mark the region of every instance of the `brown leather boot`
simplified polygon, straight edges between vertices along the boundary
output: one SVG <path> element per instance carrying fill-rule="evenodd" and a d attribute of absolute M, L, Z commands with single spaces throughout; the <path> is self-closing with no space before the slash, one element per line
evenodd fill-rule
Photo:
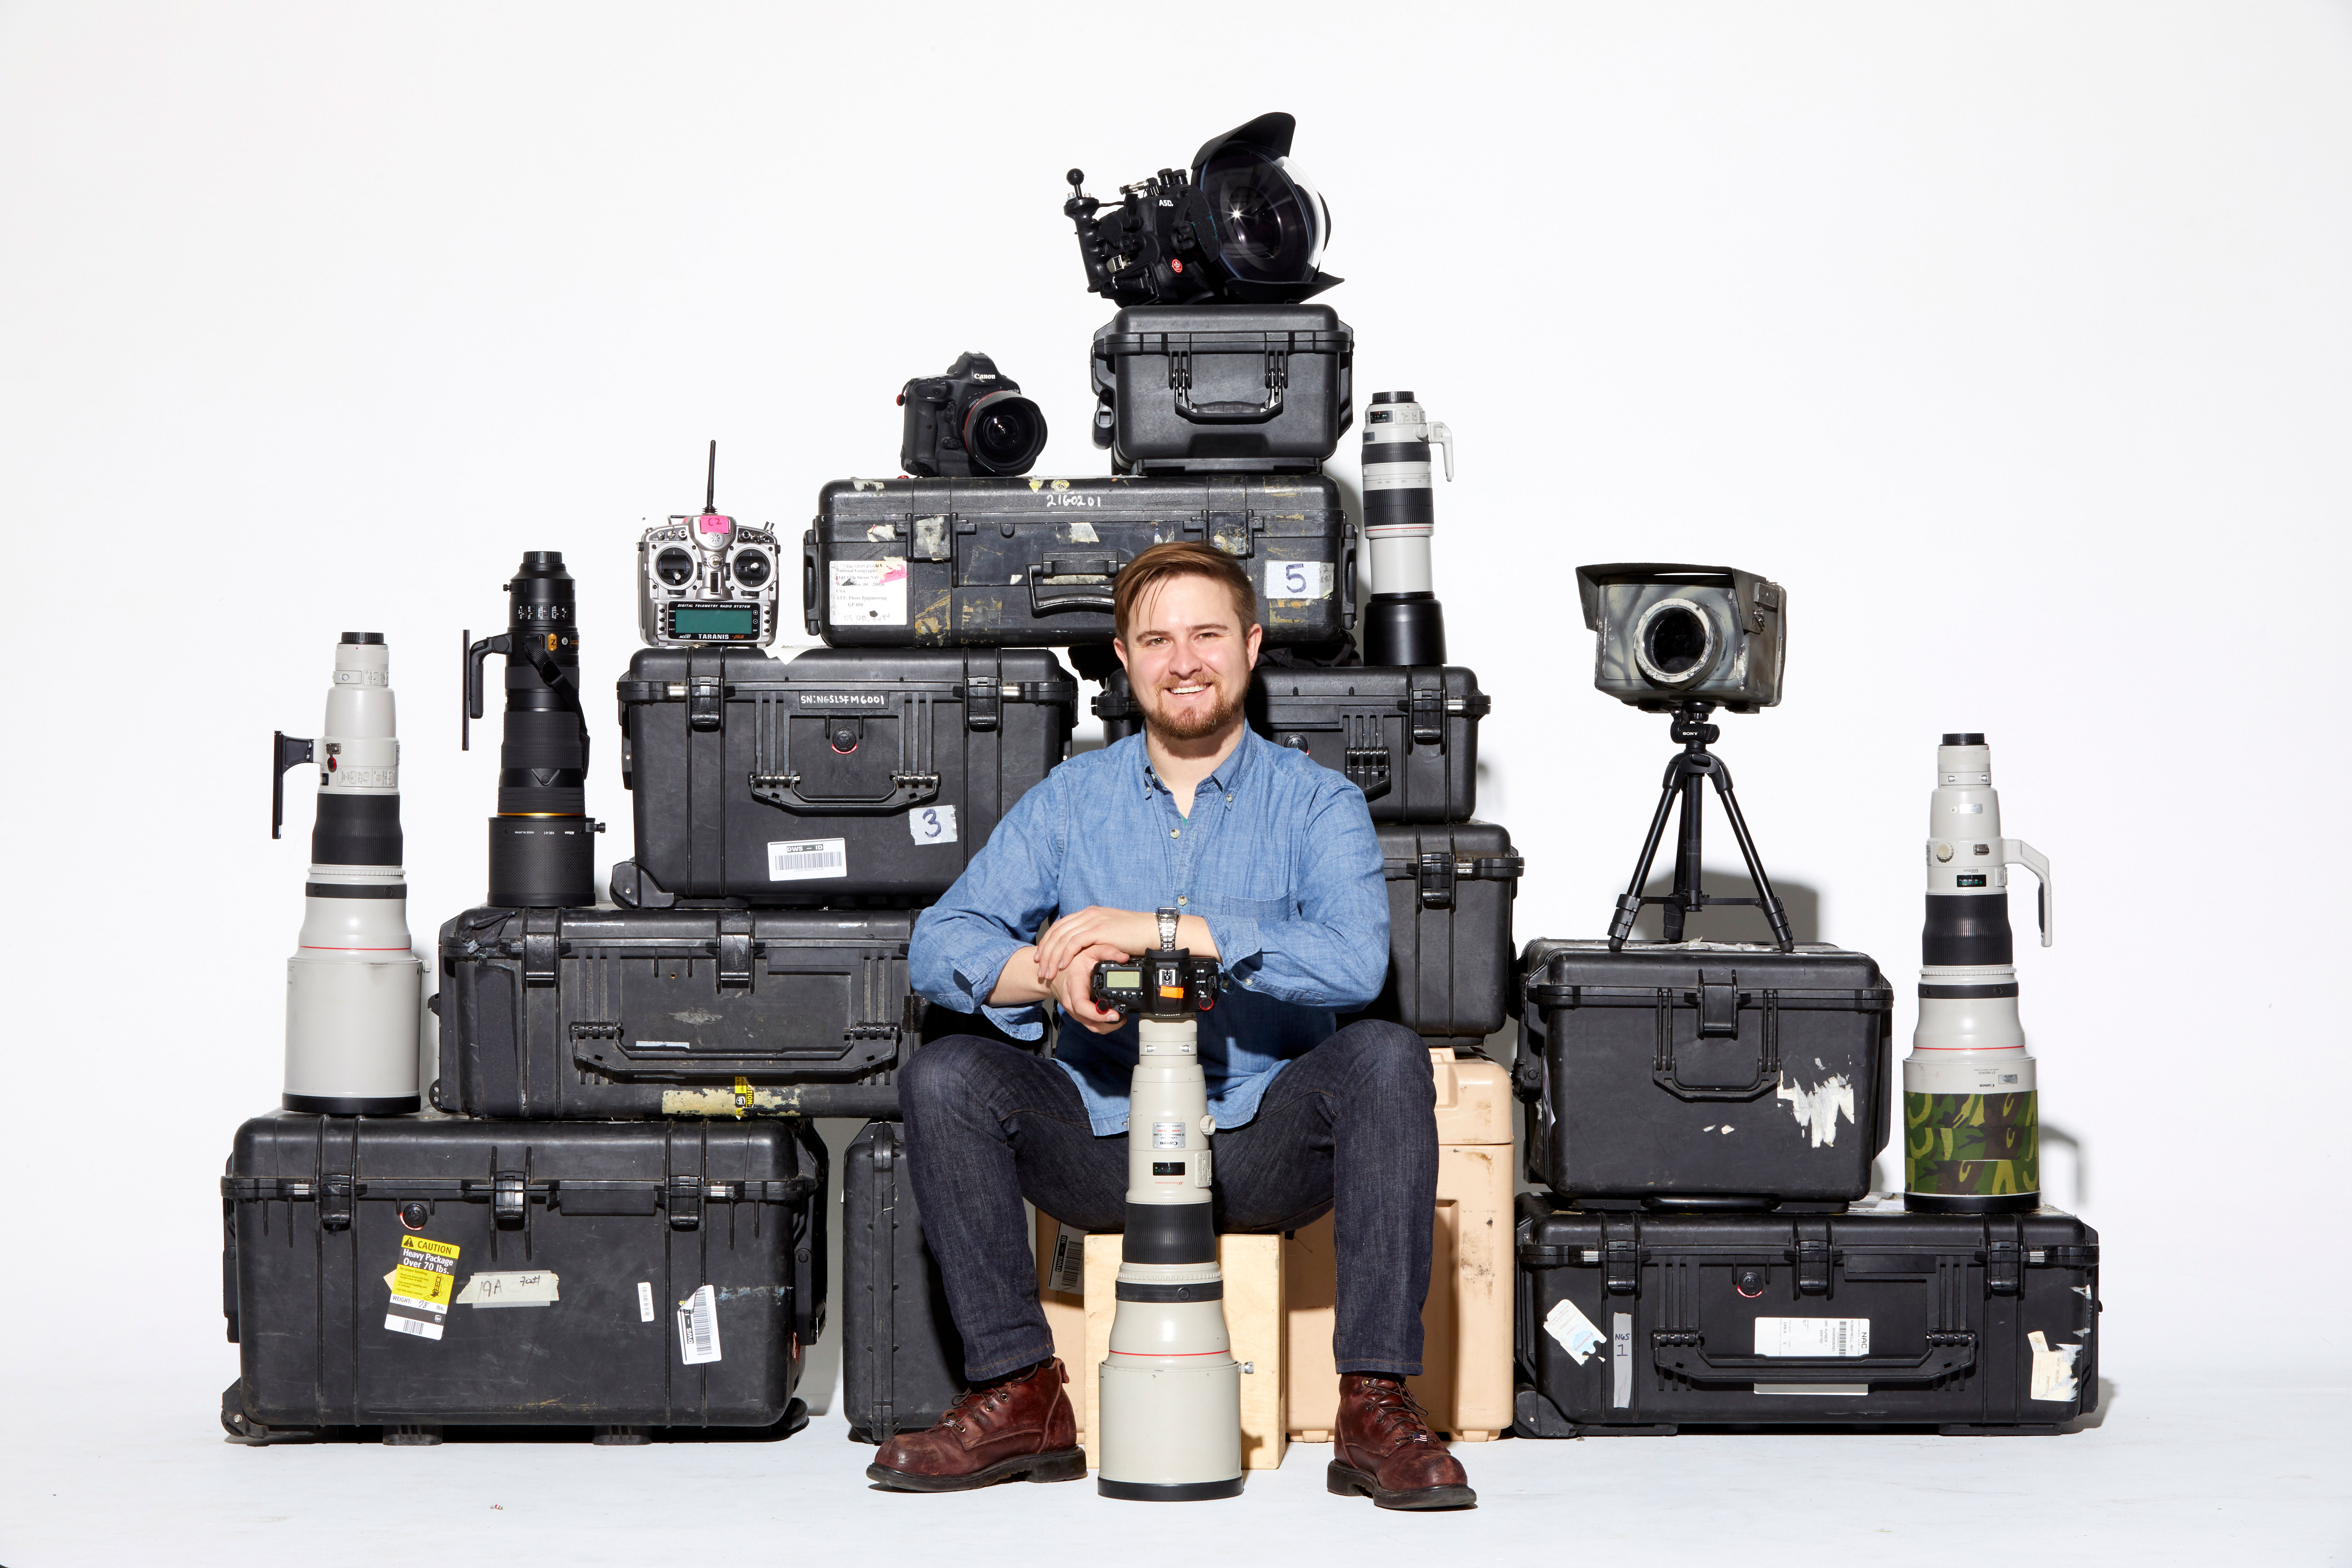
<path fill-rule="evenodd" d="M 1400 1380 L 1373 1374 L 1343 1374 L 1335 1434 L 1335 1457 L 1328 1469 L 1327 1489 L 1335 1495 L 1364 1495 L 1384 1509 L 1431 1510 L 1475 1507 L 1476 1500 L 1464 1469 L 1428 1426 L 1426 1413 L 1407 1394 Z"/>
<path fill-rule="evenodd" d="M 1051 1359 L 1027 1372 L 960 1394 L 937 1426 L 924 1432 L 896 1436 L 882 1446 L 866 1477 L 887 1489 L 930 1492 L 971 1489 L 1024 1477 L 1034 1482 L 1082 1479 L 1087 1469 L 1085 1451 L 1076 1445 L 1074 1411 L 1063 1386 L 1069 1380 L 1058 1359 Z"/>

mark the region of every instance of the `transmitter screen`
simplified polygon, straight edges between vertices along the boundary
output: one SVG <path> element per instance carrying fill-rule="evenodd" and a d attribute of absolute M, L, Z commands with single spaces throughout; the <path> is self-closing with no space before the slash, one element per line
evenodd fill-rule
<path fill-rule="evenodd" d="M 697 605 L 682 604 L 672 606 L 672 635 L 679 637 L 755 638 L 760 631 L 760 613 L 757 605 Z"/>

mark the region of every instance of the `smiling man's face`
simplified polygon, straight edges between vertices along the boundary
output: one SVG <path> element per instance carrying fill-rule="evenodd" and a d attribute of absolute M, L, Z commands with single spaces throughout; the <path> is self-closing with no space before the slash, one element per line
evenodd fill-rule
<path fill-rule="evenodd" d="M 1127 637 L 1115 645 L 1149 730 L 1164 742 L 1192 742 L 1219 734 L 1238 721 L 1263 634 L 1260 626 L 1242 625 L 1233 595 L 1223 584 L 1202 575 L 1172 576 L 1150 589 L 1130 616 Z"/>

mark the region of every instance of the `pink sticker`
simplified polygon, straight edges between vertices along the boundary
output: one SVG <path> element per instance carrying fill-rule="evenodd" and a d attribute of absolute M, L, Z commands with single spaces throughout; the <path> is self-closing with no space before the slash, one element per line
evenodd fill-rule
<path fill-rule="evenodd" d="M 697 518 L 697 521 L 700 531 L 708 533 L 724 533 L 730 531 L 733 526 L 731 518 L 717 513 L 705 513 Z"/>
<path fill-rule="evenodd" d="M 908 576 L 908 568 L 902 563 L 898 565 L 886 568 L 880 575 L 879 582 L 883 584 L 905 580 Z"/>

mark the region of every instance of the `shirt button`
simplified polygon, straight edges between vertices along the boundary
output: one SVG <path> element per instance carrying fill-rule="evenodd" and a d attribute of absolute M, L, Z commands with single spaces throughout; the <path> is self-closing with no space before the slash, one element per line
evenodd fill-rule
<path fill-rule="evenodd" d="M 1177 901 L 1180 906 L 1184 905 L 1188 903 L 1188 899 L 1184 896 L 1180 896 Z"/>
<path fill-rule="evenodd" d="M 1181 829 L 1171 829 L 1171 838 L 1181 837 Z"/>

